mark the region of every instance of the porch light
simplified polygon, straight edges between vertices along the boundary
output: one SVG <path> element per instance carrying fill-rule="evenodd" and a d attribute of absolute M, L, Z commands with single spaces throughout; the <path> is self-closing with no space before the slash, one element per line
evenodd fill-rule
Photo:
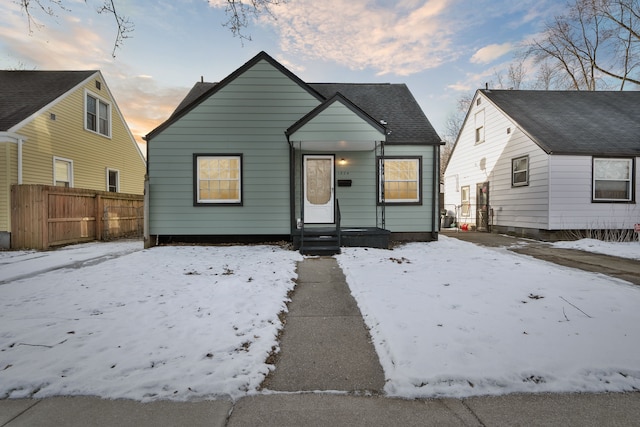
<path fill-rule="evenodd" d="M 341 158 L 338 163 L 341 166 L 345 166 L 347 164 L 347 160 L 345 158 Z"/>

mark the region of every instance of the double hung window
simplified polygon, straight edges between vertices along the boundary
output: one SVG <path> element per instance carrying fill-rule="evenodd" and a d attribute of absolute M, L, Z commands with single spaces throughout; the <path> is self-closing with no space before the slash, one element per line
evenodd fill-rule
<path fill-rule="evenodd" d="M 119 172 L 118 170 L 110 169 L 108 168 L 106 172 L 107 186 L 107 191 L 110 192 L 119 192 Z"/>
<path fill-rule="evenodd" d="M 86 115 L 85 128 L 88 130 L 108 137 L 111 136 L 111 105 L 98 97 L 88 92 L 87 91 L 85 105 Z"/>
<path fill-rule="evenodd" d="M 194 155 L 195 183 L 195 204 L 233 204 L 238 205 L 242 203 L 242 155 Z"/>
<path fill-rule="evenodd" d="M 634 159 L 630 158 L 593 158 L 593 201 L 616 202 L 629 202 L 633 201 L 634 163 Z"/>
<path fill-rule="evenodd" d="M 73 161 L 71 160 L 57 157 L 53 157 L 53 185 L 61 187 L 73 187 Z"/>
<path fill-rule="evenodd" d="M 522 186 L 527 186 L 529 183 L 529 156 L 523 156 L 516 158 L 512 159 L 512 181 L 511 183 L 513 187 Z"/>
<path fill-rule="evenodd" d="M 379 170 L 383 173 L 379 173 L 379 203 L 412 203 L 417 204 L 421 203 L 421 158 L 416 157 L 414 158 L 388 158 L 380 159 Z"/>

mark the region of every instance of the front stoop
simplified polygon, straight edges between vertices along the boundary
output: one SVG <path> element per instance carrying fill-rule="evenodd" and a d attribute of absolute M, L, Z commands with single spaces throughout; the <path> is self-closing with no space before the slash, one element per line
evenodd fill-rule
<path fill-rule="evenodd" d="M 338 254 L 341 252 L 340 247 L 340 241 L 337 230 L 317 229 L 317 230 L 309 229 L 304 231 L 304 233 L 301 237 L 300 248 L 300 253 L 304 255 L 313 255 L 328 256 Z"/>

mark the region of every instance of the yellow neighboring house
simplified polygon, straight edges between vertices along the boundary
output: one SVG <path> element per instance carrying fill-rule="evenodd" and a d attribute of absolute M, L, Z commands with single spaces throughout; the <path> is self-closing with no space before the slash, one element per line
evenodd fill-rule
<path fill-rule="evenodd" d="M 11 223 L 10 189 L 13 184 L 40 184 L 137 194 L 144 194 L 145 158 L 129 129 L 100 71 L 0 71 L 0 248 L 8 248 L 10 244 Z"/>

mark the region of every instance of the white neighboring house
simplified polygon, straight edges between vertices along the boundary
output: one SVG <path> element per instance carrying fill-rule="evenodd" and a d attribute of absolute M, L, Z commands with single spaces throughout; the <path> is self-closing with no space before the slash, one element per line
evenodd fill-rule
<path fill-rule="evenodd" d="M 640 91 L 611 92 L 491 90 L 477 90 L 444 173 L 444 209 L 455 215 L 457 222 L 482 231 L 494 231 L 551 240 L 560 237 L 560 232 L 570 230 L 631 230 L 640 220 L 640 180 Z"/>

